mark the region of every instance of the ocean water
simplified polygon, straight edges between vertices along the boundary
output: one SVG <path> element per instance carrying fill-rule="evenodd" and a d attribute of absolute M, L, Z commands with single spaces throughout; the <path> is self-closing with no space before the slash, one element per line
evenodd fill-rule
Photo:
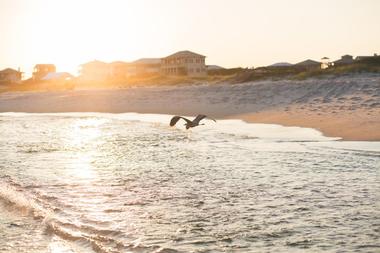
<path fill-rule="evenodd" d="M 270 252 L 380 252 L 380 142 L 343 142 L 322 136 L 318 131 L 311 129 L 260 124 L 249 124 L 236 120 L 205 121 L 205 125 L 186 131 L 181 123 L 173 128 L 167 126 L 171 116 L 164 115 L 79 113 L 46 114 L 1 113 L 0 118 L 0 252 Z"/>

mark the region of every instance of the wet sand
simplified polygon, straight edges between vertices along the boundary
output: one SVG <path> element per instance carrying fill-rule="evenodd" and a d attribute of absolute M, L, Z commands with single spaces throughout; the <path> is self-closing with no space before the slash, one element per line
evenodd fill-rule
<path fill-rule="evenodd" d="M 380 74 L 358 74 L 351 76 L 333 77 L 322 79 L 313 79 L 298 81 L 291 80 L 263 81 L 238 84 L 190 85 L 168 86 L 134 87 L 119 89 L 104 89 L 30 92 L 8 92 L 0 94 L 0 112 L 31 112 L 40 113 L 57 112 L 100 112 L 119 113 L 128 112 L 170 114 L 176 114 L 192 116 L 199 114 L 205 114 L 215 118 L 236 118 L 255 123 L 272 123 L 290 126 L 308 127 L 318 129 L 328 137 L 340 137 L 344 140 L 380 141 Z"/>
<path fill-rule="evenodd" d="M 312 128 L 319 130 L 325 135 L 331 137 L 340 137 L 344 140 L 351 141 L 380 141 L 380 109 L 377 108 L 369 111 L 367 110 L 359 109 L 352 112 L 350 111 L 341 111 L 333 110 L 326 112 L 316 112 L 304 106 L 303 110 L 296 107 L 294 107 L 286 111 L 280 110 L 273 110 L 232 116 L 235 118 L 240 118 L 247 122 L 256 123 L 263 123 L 280 124 L 286 126 L 296 126 Z"/>

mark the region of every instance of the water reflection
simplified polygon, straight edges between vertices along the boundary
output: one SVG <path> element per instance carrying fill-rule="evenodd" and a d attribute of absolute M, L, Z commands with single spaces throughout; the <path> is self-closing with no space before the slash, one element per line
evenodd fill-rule
<path fill-rule="evenodd" d="M 0 252 L 79 252 L 255 252 L 337 251 L 366 252 L 378 249 L 378 186 L 379 143 L 364 143 L 338 144 L 312 131 L 278 126 L 250 125 L 237 121 L 220 121 L 216 124 L 199 127 L 190 132 L 167 126 L 167 116 L 157 116 L 157 123 L 142 115 L 108 115 L 100 114 L 52 115 L 38 114 L 21 117 L 2 116 L 0 123 L 0 195 L 6 205 L 17 206 L 11 202 L 21 203 L 30 211 L 23 217 L 16 213 L 11 217 L 0 210 Z"/>
<path fill-rule="evenodd" d="M 76 120 L 69 126 L 66 129 L 63 133 L 64 139 L 66 141 L 65 145 L 68 150 L 76 150 L 72 153 L 70 158 L 67 162 L 67 173 L 71 176 L 77 177 L 81 179 L 93 180 L 96 176 L 96 171 L 94 168 L 93 164 L 97 156 L 100 156 L 98 147 L 100 147 L 102 143 L 102 138 L 103 132 L 101 126 L 110 120 L 94 117 L 92 118 L 80 118 Z"/>

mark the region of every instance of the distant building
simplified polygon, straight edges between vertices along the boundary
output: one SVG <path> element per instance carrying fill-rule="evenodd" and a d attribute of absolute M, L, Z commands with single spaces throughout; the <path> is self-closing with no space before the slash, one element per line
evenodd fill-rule
<path fill-rule="evenodd" d="M 122 80 L 125 79 L 134 74 L 134 68 L 131 63 L 129 63 L 121 61 L 116 61 L 109 64 L 109 68 L 110 73 L 109 74 L 110 78 L 114 79 L 118 79 Z"/>
<path fill-rule="evenodd" d="M 226 69 L 222 67 L 217 65 L 206 65 L 207 72 L 208 71 L 219 70 L 223 70 Z"/>
<path fill-rule="evenodd" d="M 320 69 L 321 65 L 321 62 L 316 61 L 309 59 L 306 60 L 295 64 L 294 63 L 294 67 L 299 68 L 306 69 L 304 70 Z"/>
<path fill-rule="evenodd" d="M 333 65 L 330 61 L 330 58 L 326 57 L 322 57 L 324 58 L 321 58 L 321 69 L 326 69 L 332 66 Z"/>
<path fill-rule="evenodd" d="M 0 83 L 20 83 L 22 78 L 22 72 L 9 68 L 3 69 L 5 70 L 0 71 Z"/>
<path fill-rule="evenodd" d="M 58 72 L 52 73 L 53 72 L 49 73 L 44 77 L 40 80 L 44 81 L 59 82 L 72 80 L 74 76 L 67 72 Z"/>
<path fill-rule="evenodd" d="M 132 69 L 131 67 L 132 74 L 137 75 L 155 74 L 159 74 L 161 69 L 161 58 L 141 58 L 131 63 Z"/>
<path fill-rule="evenodd" d="M 361 60 L 368 59 L 379 56 L 375 53 L 373 56 L 357 56 L 355 59 L 355 61 L 360 61 Z"/>
<path fill-rule="evenodd" d="M 38 64 L 34 66 L 32 77 L 33 75 L 33 80 L 40 80 L 44 77 L 49 73 L 54 73 L 56 72 L 56 68 L 54 64 Z"/>
<path fill-rule="evenodd" d="M 180 51 L 168 56 L 161 59 L 161 72 L 165 75 L 176 75 L 197 76 L 207 76 L 207 71 L 205 63 L 205 56 L 189 51 Z"/>
<path fill-rule="evenodd" d="M 341 56 L 341 59 L 337 60 L 333 62 L 334 64 L 334 66 L 345 65 L 354 63 L 354 60 L 352 55 L 347 55 L 349 54 Z"/>
<path fill-rule="evenodd" d="M 80 64 L 79 75 L 82 80 L 93 81 L 100 81 L 107 80 L 111 75 L 111 68 L 109 64 L 101 61 L 95 60 L 81 65 Z"/>
<path fill-rule="evenodd" d="M 293 64 L 286 62 L 277 62 L 279 63 L 275 63 L 268 66 L 266 67 L 272 67 L 270 68 L 275 67 L 288 67 L 293 66 Z"/>

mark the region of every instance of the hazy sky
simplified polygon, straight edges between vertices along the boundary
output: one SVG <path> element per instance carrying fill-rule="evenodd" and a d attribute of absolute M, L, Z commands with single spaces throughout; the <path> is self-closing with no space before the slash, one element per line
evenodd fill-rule
<path fill-rule="evenodd" d="M 69 71 L 75 74 L 79 64 L 95 59 L 106 61 L 113 61 L 117 60 L 130 61 L 143 57 L 161 57 L 180 50 L 190 50 L 207 56 L 205 64 L 216 64 L 227 67 L 256 67 L 282 61 L 294 63 L 309 58 L 317 60 L 325 56 L 335 59 L 346 53 L 354 55 L 367 55 L 380 52 L 380 0 L 0 0 L 0 70 L 7 67 L 20 68 L 29 76 L 35 63 L 55 63 L 58 71 Z"/>

